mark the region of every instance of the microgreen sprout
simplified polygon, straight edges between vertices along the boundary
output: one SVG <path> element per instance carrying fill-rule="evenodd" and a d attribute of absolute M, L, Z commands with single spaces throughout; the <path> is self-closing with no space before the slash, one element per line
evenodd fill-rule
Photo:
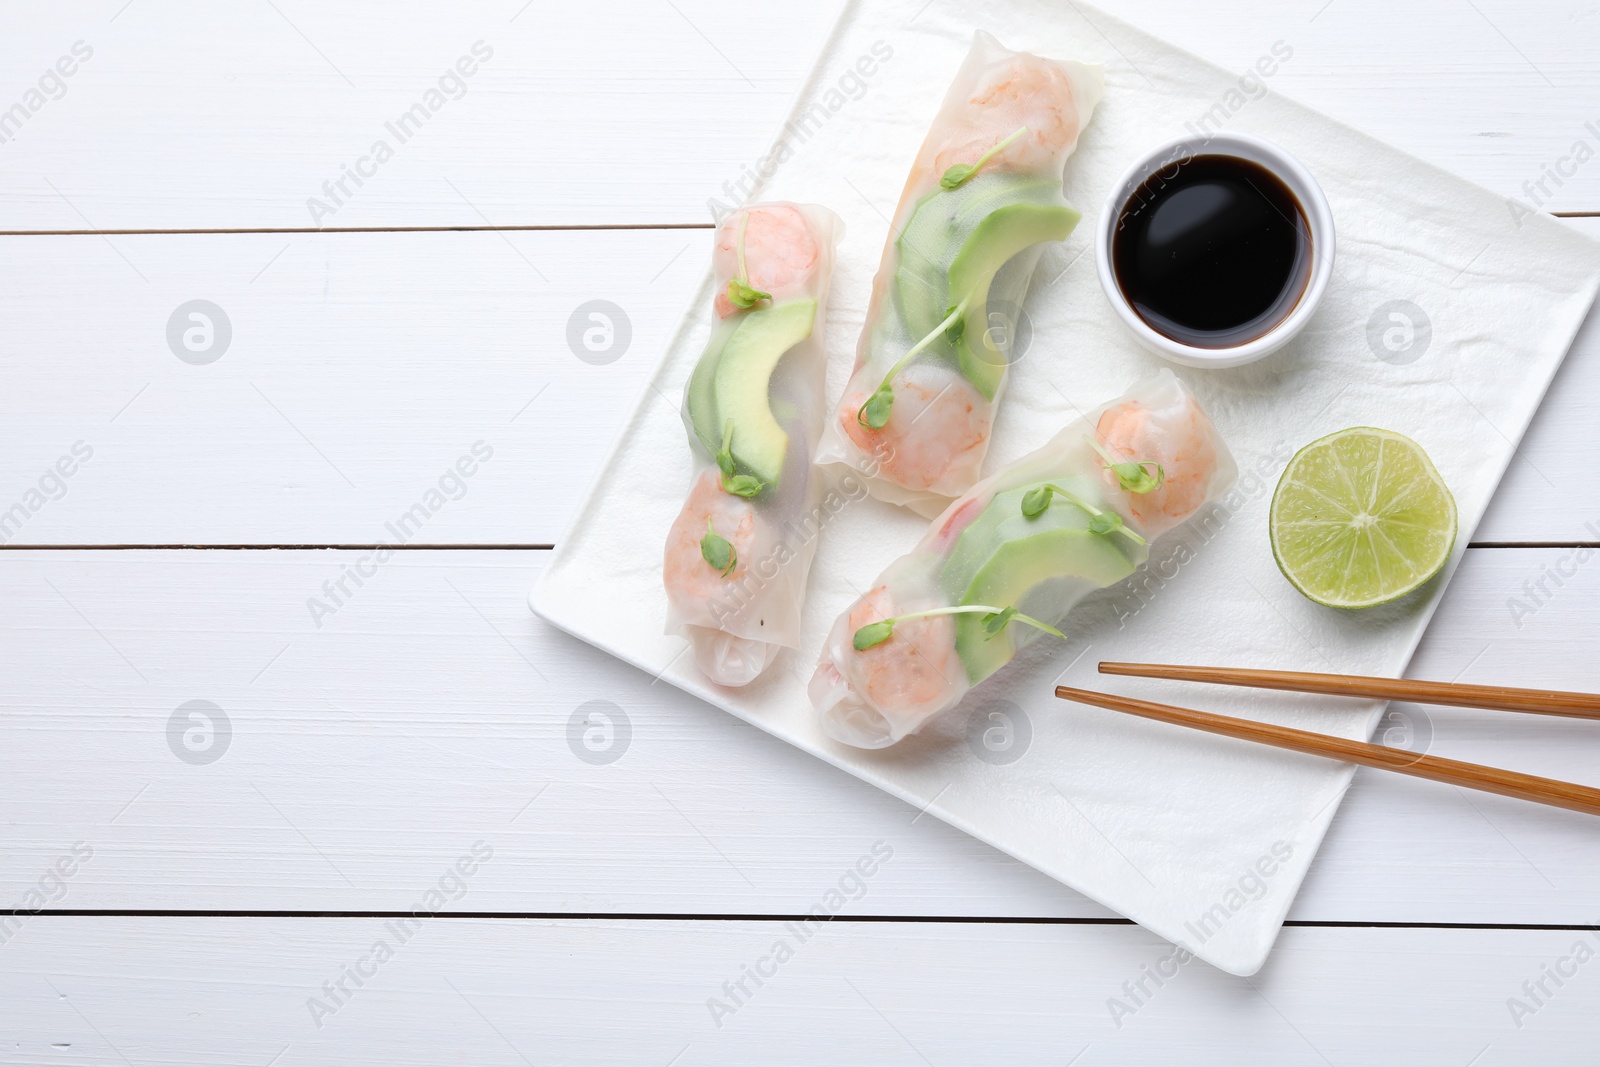
<path fill-rule="evenodd" d="M 721 449 L 715 454 L 715 460 L 722 475 L 721 483 L 724 490 L 734 495 L 747 498 L 757 495 L 764 487 L 764 483 L 752 475 L 737 473 L 731 449 L 734 430 L 733 420 L 728 420 L 725 424 Z"/>
<path fill-rule="evenodd" d="M 1161 464 L 1150 462 L 1123 462 L 1118 460 L 1102 445 L 1092 437 L 1087 437 L 1088 442 L 1106 463 L 1106 468 L 1116 476 L 1122 489 L 1137 494 L 1145 494 L 1161 487 L 1165 479 L 1164 469 Z M 1150 472 L 1149 468 L 1154 468 L 1154 474 Z"/>
<path fill-rule="evenodd" d="M 945 337 L 952 344 L 959 342 L 964 333 L 965 327 L 965 319 L 959 314 L 957 305 L 952 305 L 946 309 L 947 321 L 954 320 L 945 330 Z"/>
<path fill-rule="evenodd" d="M 1054 627 L 1035 618 L 1020 613 L 1013 607 L 999 607 L 988 605 L 958 605 L 902 614 L 862 626 L 854 632 L 852 643 L 856 651 L 864 651 L 883 643 L 891 637 L 896 623 L 919 618 L 959 614 L 981 614 L 985 616 L 982 622 L 989 637 L 995 636 L 1011 621 L 1021 622 L 1064 640 L 1067 636 Z"/>
<path fill-rule="evenodd" d="M 960 336 L 960 325 L 969 300 L 965 300 L 949 308 L 947 317 L 903 355 L 889 370 L 879 386 L 857 412 L 857 420 L 861 425 L 874 429 L 882 429 L 889 420 L 894 400 L 892 385 L 894 380 L 908 363 L 942 335 L 948 336 L 953 340 Z M 953 330 L 957 331 L 952 335 L 948 332 Z"/>
<path fill-rule="evenodd" d="M 1104 535 L 1116 532 L 1124 535 L 1137 544 L 1142 545 L 1147 543 L 1143 537 L 1126 527 L 1118 514 L 1094 507 L 1075 494 L 1052 483 L 1044 483 L 1025 493 L 1021 503 L 1021 512 L 1026 519 L 1035 519 L 1050 507 L 1053 496 L 1058 495 L 1088 513 L 1090 517 L 1088 528 L 1090 532 Z"/>
<path fill-rule="evenodd" d="M 706 533 L 700 541 L 701 553 L 706 562 L 723 577 L 727 576 L 736 565 L 736 554 L 730 542 L 715 533 L 709 516 L 706 523 Z"/>
<path fill-rule="evenodd" d="M 742 217 L 736 248 L 738 274 L 728 282 L 727 295 L 731 304 L 742 309 L 748 309 L 760 301 L 771 299 L 771 294 L 754 288 L 750 285 L 745 259 L 745 235 L 749 220 L 748 210 Z"/>
<path fill-rule="evenodd" d="M 1145 544 L 1144 539 L 1126 528 L 1120 516 L 1113 512 L 1103 512 L 1091 517 L 1088 527 L 1091 532 L 1098 534 L 1107 534 L 1120 531 L 1139 544 Z"/>
<path fill-rule="evenodd" d="M 750 308 L 760 301 L 772 298 L 770 293 L 755 289 L 739 279 L 730 279 L 727 289 L 728 298 L 730 303 L 739 308 L 746 309 Z"/>
<path fill-rule="evenodd" d="M 1011 606 L 998 613 L 985 617 L 982 623 L 986 634 L 985 641 L 989 640 L 1000 633 L 1005 627 L 1018 613 L 1015 607 Z"/>
<path fill-rule="evenodd" d="M 1019 138 L 1028 132 L 1028 126 L 1023 126 L 997 143 L 970 165 L 960 164 L 954 165 L 946 170 L 940 181 L 940 186 L 948 191 L 958 188 L 972 177 L 993 157 L 1003 151 Z"/>
<path fill-rule="evenodd" d="M 764 483 L 754 476 L 745 474 L 737 474 L 731 477 L 724 477 L 722 485 L 725 491 L 737 496 L 748 498 L 757 495 L 764 487 Z"/>

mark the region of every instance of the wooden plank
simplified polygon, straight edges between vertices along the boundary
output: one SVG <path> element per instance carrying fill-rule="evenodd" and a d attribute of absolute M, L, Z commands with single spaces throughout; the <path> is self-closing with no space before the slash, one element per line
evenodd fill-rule
<path fill-rule="evenodd" d="M 94 50 L 59 99 L 44 103 L 0 155 L 0 176 L 10 192 L 0 222 L 6 230 L 341 227 L 707 223 L 706 199 L 764 154 L 831 21 L 833 6 L 759 3 L 736 18 L 704 0 L 655 5 L 558 5 L 539 0 L 474 0 L 442 6 L 374 0 L 331 8 L 295 0 L 259 5 L 217 5 L 198 0 L 144 0 L 122 12 L 123 2 L 75 3 L 19 11 L 3 53 L 16 76 L 47 68 L 78 39 Z M 422 121 L 401 127 L 400 118 L 420 105 Z M 351 170 L 365 176 L 330 191 Z M 785 33 L 768 29 L 781 10 Z M 5 92 L 20 98 L 26 80 Z"/>
<path fill-rule="evenodd" d="M 407 551 L 378 566 L 363 552 L 163 551 L 0 552 L 0 597 L 9 607 L 1 653 L 0 773 L 10 797 L 0 835 L 0 902 L 20 902 L 55 857 L 81 839 L 96 851 L 56 906 L 78 908 L 400 910 L 424 875 L 478 835 L 493 838 L 500 855 L 460 908 L 513 913 L 791 913 L 808 908 L 818 879 L 883 839 L 897 854 L 861 911 L 880 915 L 1107 916 L 1104 909 L 899 802 L 540 623 L 524 607 L 544 552 Z M 1363 770 L 1291 917 L 1343 921 L 1592 923 L 1592 887 L 1600 874 L 1590 818 Z M 1600 563 L 1564 550 L 1473 550 L 1462 567 L 1415 661 L 1414 676 L 1595 690 L 1593 599 L 1600 591 Z M 1434 753 L 1598 785 L 1592 760 L 1596 723 L 1413 708 L 1408 721 Z M 595 703 L 614 720 L 609 763 L 586 760 L 581 725 Z M 1226 697 L 1196 689 L 1197 705 L 1226 711 Z M 1547 593 L 1528 598 L 1522 583 L 1543 581 Z M 336 608 L 314 621 L 312 597 Z"/>
<path fill-rule="evenodd" d="M 1174 949 L 1136 927 L 834 923 L 815 926 L 805 941 L 781 923 L 425 920 L 403 944 L 384 919 L 37 918 L 5 945 L 0 1008 L 12 1062 L 31 1064 L 417 1064 L 458 1063 L 719 1064 L 840 1062 L 854 1064 L 1148 1064 L 1181 1047 L 1184 1063 L 1316 1065 L 1375 1062 L 1447 1067 L 1570 1062 L 1591 1042 L 1600 997 L 1593 931 L 1291 928 L 1263 973 L 1245 980 L 1172 956 Z M 419 893 L 440 876 L 431 868 L 417 871 Z"/>
<path fill-rule="evenodd" d="M 1479 542 L 1566 541 L 1600 542 L 1600 485 L 1572 464 L 1575 456 L 1587 456 L 1600 415 L 1600 318 L 1592 309 L 1551 384 L 1475 534 Z M 1600 238 L 1600 218 L 1570 219 L 1570 225 L 1593 237 Z M 1494 428 L 1507 437 L 1514 428 Z"/>
<path fill-rule="evenodd" d="M 430 543 L 549 543 L 559 535 L 631 408 L 669 332 L 675 328 L 709 257 L 710 231 L 587 232 L 151 236 L 115 238 L 115 247 L 97 237 L 1 237 L 18 282 L 0 292 L 12 386 L 0 402 L 3 510 L 24 497 L 52 465 L 80 439 L 94 453 L 58 500 L 33 498 L 22 530 L 0 529 L 12 543 L 370 543 L 395 540 L 385 525 L 410 510 L 477 441 L 493 453 L 464 493 L 431 516 L 418 540 Z M 611 340 L 592 353 L 581 340 L 594 299 L 617 306 Z M 189 353 L 185 342 L 206 346 L 205 328 L 180 311 L 196 299 L 216 305 L 209 351 Z"/>
<path fill-rule="evenodd" d="M 267 5 L 217 5 L 198 0 L 79 0 L 14 10 L 0 54 L 12 74 L 0 105 L 25 104 L 0 148 L 0 230 L 629 224 L 708 222 L 707 201 L 759 165 L 827 32 L 835 4 L 745 3 L 736 17 L 707 0 L 658 5 L 555 5 L 539 0 L 472 0 L 443 6 L 366 0 L 330 8 L 293 0 Z M 1281 39 L 1294 51 L 1269 87 L 1532 206 L 1561 211 L 1600 209 L 1600 164 L 1572 162 L 1577 141 L 1600 150 L 1591 103 L 1600 91 L 1600 70 L 1591 61 L 1593 13 L 1576 0 L 1526 9 L 1506 0 L 1483 0 L 1469 8 L 1399 7 L 1373 0 L 1287 5 L 1251 0 L 1218 10 L 1174 0 L 1108 0 L 1107 9 L 1241 73 Z M 479 40 L 493 55 L 431 102 L 427 94 Z M 79 40 L 93 53 L 69 78 L 36 84 Z M 402 141 L 385 126 L 419 103 L 429 106 L 426 123 Z M 369 175 L 340 194 L 322 189 L 359 164 Z M 856 107 L 870 107 L 873 79 L 846 85 Z M 913 23 L 887 45 L 916 49 L 920 30 Z M 855 57 L 843 57 L 825 76 L 841 78 Z M 378 164 L 372 146 L 382 139 L 394 154 Z M 336 210 L 330 215 L 312 211 L 313 197 Z"/>
<path fill-rule="evenodd" d="M 601 232 L 427 233 L 0 238 L 7 277 L 0 296 L 10 374 L 0 405 L 0 514 L 23 502 L 0 538 L 18 544 L 362 544 L 393 540 L 386 526 L 408 511 L 479 440 L 494 452 L 463 496 L 436 510 L 417 539 L 426 543 L 553 543 L 563 532 L 700 279 L 709 250 L 707 231 L 605 231 Z M 1497 541 L 1600 540 L 1600 482 L 1588 475 L 1585 441 L 1600 413 L 1600 335 L 1591 324 L 1579 337 L 1477 537 Z M 232 332 L 227 348 L 189 354 L 182 333 L 199 327 L 179 310 L 198 298 L 220 306 Z M 628 321 L 629 340 L 610 352 L 590 353 L 581 341 L 591 300 L 610 301 Z M 61 488 L 46 473 L 80 441 L 94 454 Z M 1600 236 L 1597 219 L 1574 223 Z"/>

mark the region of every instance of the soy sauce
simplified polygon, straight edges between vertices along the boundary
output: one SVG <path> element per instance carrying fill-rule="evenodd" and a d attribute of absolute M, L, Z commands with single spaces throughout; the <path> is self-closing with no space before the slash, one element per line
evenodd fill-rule
<path fill-rule="evenodd" d="M 1123 208 L 1112 242 L 1112 266 L 1119 288 L 1141 318 L 1154 330 L 1181 343 L 1204 348 L 1232 347 L 1264 335 L 1290 315 L 1309 281 L 1312 253 L 1309 225 L 1299 202 L 1283 181 L 1257 163 L 1226 155 L 1197 155 L 1169 166 L 1140 185 Z"/>

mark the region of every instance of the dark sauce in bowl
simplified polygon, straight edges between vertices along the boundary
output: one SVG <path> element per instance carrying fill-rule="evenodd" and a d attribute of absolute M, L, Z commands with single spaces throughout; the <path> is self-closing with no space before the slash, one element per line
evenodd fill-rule
<path fill-rule="evenodd" d="M 1189 346 L 1216 349 L 1241 345 L 1265 335 L 1289 316 L 1303 295 L 1312 272 L 1310 225 L 1298 200 L 1283 181 L 1261 165 L 1232 155 L 1190 156 L 1141 183 L 1124 205 L 1112 238 L 1112 266 L 1118 287 L 1143 321 L 1157 332 Z"/>

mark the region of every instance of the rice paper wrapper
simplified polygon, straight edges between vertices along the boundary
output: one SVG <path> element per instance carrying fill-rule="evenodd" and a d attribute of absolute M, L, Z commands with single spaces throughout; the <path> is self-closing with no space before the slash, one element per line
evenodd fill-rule
<path fill-rule="evenodd" d="M 930 519 L 979 480 L 1014 358 L 1022 303 L 1047 242 L 1037 243 L 1014 254 L 994 277 L 981 303 L 965 309 L 959 341 L 939 339 L 892 377 L 895 402 L 887 423 L 876 431 L 858 421 L 858 412 L 905 355 L 934 331 L 964 295 L 950 291 L 951 264 L 975 229 L 1000 212 L 1017 205 L 1075 211 L 1061 193 L 1061 176 L 1104 91 L 1100 71 L 1079 62 L 1016 52 L 980 30 L 956 73 L 911 165 L 874 281 L 870 306 L 856 346 L 856 365 L 824 433 L 818 462 L 861 471 L 868 456 L 876 460 L 863 480 L 874 497 L 907 506 Z M 988 154 L 988 162 L 954 190 L 940 184 L 951 166 L 973 164 Z M 984 387 L 962 369 L 961 359 L 976 361 Z"/>
<path fill-rule="evenodd" d="M 824 419 L 825 325 L 835 251 L 843 226 L 831 211 L 815 205 L 767 202 L 732 212 L 718 228 L 713 255 L 713 323 L 707 344 L 684 391 L 682 422 L 697 464 L 686 503 L 666 535 L 663 565 L 669 608 L 665 632 L 686 637 L 694 647 L 695 662 L 711 681 L 734 686 L 749 684 L 785 648 L 798 648 L 809 572 L 820 534 L 822 475 L 811 460 Z M 717 375 L 723 360 L 746 360 L 765 352 L 736 351 L 741 333 L 772 327 L 775 322 L 806 334 L 781 353 L 759 397 L 721 389 Z M 786 436 L 781 462 L 756 494 L 748 498 L 723 491 L 729 483 L 717 460 L 726 430 L 735 477 L 760 480 L 745 463 L 739 431 L 763 423 L 768 412 L 777 432 Z M 723 538 L 732 553 L 725 571 L 717 572 L 702 554 L 702 537 L 709 532 Z M 766 294 L 746 311 L 732 305 L 728 284 L 736 280 Z M 753 410 L 722 410 L 729 402 Z"/>
<path fill-rule="evenodd" d="M 978 611 L 908 618 L 893 624 L 888 637 L 870 648 L 855 648 L 855 634 L 866 626 L 911 613 L 980 605 L 1018 611 L 1032 620 L 1058 626 L 1087 594 L 1122 583 L 1147 560 L 1161 536 L 1188 522 L 1215 521 L 1214 506 L 1236 482 L 1237 465 L 1210 420 L 1172 372 L 1165 369 L 1058 432 L 1049 442 L 984 479 L 950 504 L 911 551 L 893 562 L 833 624 L 808 689 L 828 737 L 864 749 L 884 748 L 924 728 L 1009 664 L 1016 654 L 1039 639 L 1044 631 L 1022 620 L 991 631 Z M 1130 492 L 1108 465 L 1108 460 L 1134 464 L 1149 481 Z M 1115 519 L 1122 527 L 1092 532 L 1091 516 Z M 1043 490 L 1046 496 L 1029 512 L 1030 496 Z"/>
<path fill-rule="evenodd" d="M 849 3 L 761 169 L 772 174 L 754 196 L 827 203 L 845 219 L 828 326 L 829 398 L 841 395 L 904 174 L 979 26 L 1011 48 L 1101 65 L 1106 93 L 1066 172 L 1065 194 L 1086 216 L 1066 244 L 1043 255 L 1026 308 L 1032 338 L 1015 364 L 986 469 L 998 469 L 1163 365 L 1125 333 L 1098 289 L 1090 242 L 1101 203 L 1119 174 L 1148 148 L 1197 128 L 1244 131 L 1279 143 L 1311 169 L 1329 200 L 1339 233 L 1336 269 L 1319 311 L 1295 343 L 1258 364 L 1224 371 L 1174 370 L 1212 418 L 1239 464 L 1239 484 L 1218 503 L 1218 522 L 1173 530 L 1133 579 L 1085 599 L 1068 619 L 1068 643 L 1037 641 L 936 729 L 879 752 L 842 746 L 824 736 L 804 689 L 828 629 L 871 579 L 922 537 L 927 522 L 903 509 L 837 488 L 815 562 L 800 644 L 753 685 L 735 693 L 706 686 L 678 639 L 664 636 L 659 547 L 692 470 L 676 409 L 653 391 L 676 397 L 707 336 L 707 291 L 696 297 L 592 494 L 554 555 L 532 602 L 544 618 L 951 823 L 1235 974 L 1253 974 L 1263 963 L 1352 775 L 1352 767 L 1055 700 L 1054 684 L 1110 688 L 1094 669 L 1098 659 L 1210 663 L 1386 675 L 1402 672 L 1455 566 L 1410 600 L 1354 614 L 1310 604 L 1281 578 L 1268 547 L 1267 509 L 1277 477 L 1296 448 L 1344 426 L 1375 425 L 1409 435 L 1429 452 L 1459 503 L 1458 559 L 1597 291 L 1600 247 L 1552 219 L 1509 210 L 1508 201 L 1277 95 L 1265 70 L 1294 60 L 1284 44 L 1246 81 L 1085 4 L 1004 0 L 976 7 L 944 0 Z M 1117 691 L 1355 738 L 1367 737 L 1381 710 L 1377 704 L 1127 680 Z"/>

